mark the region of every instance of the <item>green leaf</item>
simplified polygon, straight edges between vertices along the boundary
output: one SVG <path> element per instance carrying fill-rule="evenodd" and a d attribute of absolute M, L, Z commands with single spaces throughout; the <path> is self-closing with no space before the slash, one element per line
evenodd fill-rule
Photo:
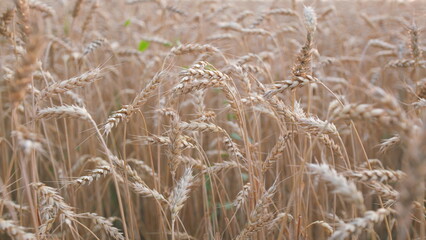
<path fill-rule="evenodd" d="M 65 35 L 68 35 L 70 30 L 70 24 L 68 20 L 66 19 L 64 23 L 63 30 Z"/>
<path fill-rule="evenodd" d="M 230 134 L 231 138 L 232 138 L 236 140 L 240 140 L 241 142 L 242 138 L 236 133 L 232 133 Z"/>
<path fill-rule="evenodd" d="M 226 202 L 223 204 L 217 203 L 216 206 L 216 208 L 225 208 L 227 210 L 231 209 L 232 207 L 233 209 L 233 203 L 231 202 Z"/>
<path fill-rule="evenodd" d="M 125 21 L 124 25 L 125 27 L 129 26 L 131 22 L 129 18 L 128 20 Z"/>
<path fill-rule="evenodd" d="M 249 179 L 249 177 L 247 173 L 242 173 L 241 176 L 243 181 L 248 181 Z"/>
<path fill-rule="evenodd" d="M 214 93 L 219 93 L 223 90 L 221 88 L 213 88 Z"/>
<path fill-rule="evenodd" d="M 236 115 L 234 113 L 231 113 L 227 114 L 227 119 L 228 121 L 232 121 L 236 119 Z"/>
<path fill-rule="evenodd" d="M 205 175 L 205 187 L 208 192 L 212 189 L 210 177 L 209 175 Z"/>
<path fill-rule="evenodd" d="M 215 71 L 216 69 L 211 65 L 206 65 L 205 68 L 206 70 Z"/>
<path fill-rule="evenodd" d="M 149 47 L 150 43 L 150 42 L 143 40 L 139 42 L 138 50 L 141 52 L 143 52 Z"/>

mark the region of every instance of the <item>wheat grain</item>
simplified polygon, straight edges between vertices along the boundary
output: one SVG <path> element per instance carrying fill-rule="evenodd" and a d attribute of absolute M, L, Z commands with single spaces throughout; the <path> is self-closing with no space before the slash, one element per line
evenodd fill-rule
<path fill-rule="evenodd" d="M 33 240 L 37 239 L 35 235 L 31 233 L 26 232 L 26 230 L 23 226 L 16 225 L 16 223 L 11 220 L 6 220 L 2 218 L 0 218 L 0 231 L 6 232 L 12 239 L 21 240 Z"/>
<path fill-rule="evenodd" d="M 92 119 L 90 115 L 85 108 L 80 107 L 76 106 L 71 106 L 63 105 L 65 106 L 60 106 L 48 108 L 45 108 L 38 111 L 37 118 L 39 119 L 44 118 L 48 119 L 55 118 L 73 118 L 85 120 L 90 120 Z"/>
<path fill-rule="evenodd" d="M 366 182 L 377 181 L 382 182 L 386 181 L 396 182 L 406 177 L 405 173 L 399 170 L 395 171 L 391 170 L 365 170 L 363 171 L 353 172 L 349 173 L 350 176 L 360 181 Z"/>
<path fill-rule="evenodd" d="M 70 185 L 80 186 L 83 185 L 88 185 L 92 183 L 93 181 L 98 179 L 110 173 L 111 171 L 111 167 L 105 162 L 104 161 L 103 165 L 98 166 L 94 169 L 89 171 L 89 173 L 74 180 L 72 182 Z"/>
<path fill-rule="evenodd" d="M 94 213 L 82 213 L 84 214 L 79 214 L 79 217 L 86 217 L 92 219 L 95 223 L 97 225 L 101 226 L 102 229 L 112 238 L 118 240 L 124 240 L 125 238 L 121 232 L 120 231 L 120 230 L 113 226 L 112 222 L 105 218 Z"/>
<path fill-rule="evenodd" d="M 85 56 L 91 53 L 103 45 L 103 44 L 108 41 L 104 38 L 100 38 L 100 39 L 95 40 L 88 44 L 83 51 L 82 57 L 83 56 Z"/>
<path fill-rule="evenodd" d="M 171 194 L 170 193 L 169 202 L 170 210 L 172 214 L 172 218 L 176 218 L 180 211 L 183 207 L 185 202 L 189 197 L 190 188 L 193 182 L 194 178 L 192 174 L 192 169 L 190 168 L 186 168 L 184 173 L 182 177 L 178 182 L 176 186 L 173 190 Z"/>
<path fill-rule="evenodd" d="M 74 212 L 72 207 L 70 207 L 58 193 L 56 189 L 49 187 L 42 183 L 33 183 L 32 185 L 38 195 L 40 203 L 40 212 L 43 224 L 39 228 L 39 232 L 42 236 L 48 233 L 51 229 L 56 217 L 59 215 L 61 217 L 61 221 L 65 222 L 66 224 L 70 226 L 74 220 L 77 214 Z"/>
<path fill-rule="evenodd" d="M 242 190 L 237 194 L 237 196 L 233 202 L 233 205 L 238 209 L 245 203 L 250 193 L 251 189 L 251 184 L 249 181 L 248 183 L 244 185 Z"/>
<path fill-rule="evenodd" d="M 341 226 L 334 232 L 330 238 L 331 240 L 344 239 L 345 239 L 358 236 L 361 232 L 363 230 L 371 226 L 375 223 L 379 223 L 383 221 L 386 216 L 390 213 L 390 211 L 386 209 L 381 208 L 376 211 L 368 211 L 364 213 L 364 217 L 360 218 L 357 218 L 350 222 Z"/>
<path fill-rule="evenodd" d="M 364 200 L 361 192 L 359 192 L 357 188 L 353 182 L 349 181 L 343 176 L 337 173 L 335 169 L 331 168 L 328 164 L 309 164 L 308 166 L 312 173 L 317 174 L 329 184 L 334 188 L 333 193 L 339 194 L 347 200 L 356 204 L 360 209 L 364 209 Z"/>
<path fill-rule="evenodd" d="M 30 8 L 37 10 L 46 14 L 46 16 L 52 17 L 56 15 L 56 11 L 53 8 L 46 4 L 37 0 L 29 0 L 29 2 L 28 3 Z"/>
<path fill-rule="evenodd" d="M 58 94 L 64 93 L 73 89 L 87 85 L 96 81 L 100 79 L 101 70 L 100 68 L 96 68 L 84 73 L 80 76 L 65 80 L 55 83 L 49 86 L 42 90 L 41 91 L 40 96 L 40 100 L 45 99 L 43 98 L 51 97 Z"/>
<path fill-rule="evenodd" d="M 195 53 L 199 54 L 204 53 L 217 53 L 221 51 L 217 48 L 211 45 L 207 44 L 202 45 L 198 44 L 188 44 L 186 45 L 181 45 L 177 47 L 173 47 L 170 52 L 175 55 L 181 55 Z"/>

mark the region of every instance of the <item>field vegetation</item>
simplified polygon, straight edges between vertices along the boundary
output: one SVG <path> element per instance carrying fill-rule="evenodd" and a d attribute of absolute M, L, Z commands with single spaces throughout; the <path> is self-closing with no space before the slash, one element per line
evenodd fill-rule
<path fill-rule="evenodd" d="M 425 37 L 426 1 L 222 1 L 216 0 L 184 1 L 142 0 L 112 1 L 90 0 L 1 0 L 0 8 L 0 239 L 114 239 L 118 240 L 185 239 L 278 239 L 301 240 L 379 239 L 426 240 L 426 42 Z"/>

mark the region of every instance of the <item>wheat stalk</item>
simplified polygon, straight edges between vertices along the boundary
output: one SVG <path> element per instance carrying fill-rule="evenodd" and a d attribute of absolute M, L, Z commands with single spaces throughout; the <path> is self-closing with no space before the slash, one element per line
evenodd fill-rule
<path fill-rule="evenodd" d="M 317 174 L 331 186 L 334 188 L 333 193 L 339 194 L 347 200 L 356 204 L 356 206 L 363 210 L 364 206 L 364 199 L 362 194 L 357 188 L 353 182 L 349 181 L 343 176 L 337 173 L 337 171 L 326 164 L 308 164 L 308 168 L 310 169 L 312 174 Z"/>
<path fill-rule="evenodd" d="M 29 36 L 31 32 L 30 21 L 30 10 L 28 0 L 14 0 L 17 10 L 19 22 L 19 26 L 21 33 L 21 40 L 25 42 L 27 42 Z"/>
<path fill-rule="evenodd" d="M 379 146 L 380 146 L 379 152 L 383 154 L 396 145 L 400 143 L 401 140 L 399 135 L 394 135 L 393 137 L 386 139 L 382 140 Z"/>
<path fill-rule="evenodd" d="M 388 182 L 386 181 L 396 182 L 406 177 L 405 173 L 399 170 L 395 171 L 391 170 L 365 170 L 363 171 L 358 171 L 349 173 L 349 176 L 363 182 L 379 181 L 380 182 Z"/>
<path fill-rule="evenodd" d="M 46 119 L 57 118 L 72 118 L 91 121 L 90 120 L 92 119 L 90 114 L 89 114 L 85 108 L 76 106 L 71 106 L 63 105 L 65 106 L 60 106 L 48 108 L 46 108 L 39 110 L 37 115 L 37 119 L 46 118 Z"/>
<path fill-rule="evenodd" d="M 27 206 L 18 204 L 10 200 L 2 199 L 0 199 L 0 205 L 1 205 L 14 209 L 19 212 L 22 210 L 23 211 L 28 211 L 29 209 L 29 207 Z"/>
<path fill-rule="evenodd" d="M 56 16 L 56 11 L 50 6 L 44 3 L 37 0 L 29 0 L 28 4 L 31 9 L 34 9 L 46 14 L 46 16 L 47 16 L 51 17 Z"/>
<path fill-rule="evenodd" d="M 153 78 L 139 94 L 133 100 L 132 104 L 123 106 L 120 110 L 114 112 L 107 120 L 104 127 L 104 133 L 109 134 L 112 128 L 118 125 L 119 122 L 129 119 L 131 115 L 132 115 L 136 112 L 138 108 L 142 107 L 147 100 L 150 94 L 151 94 L 156 90 L 159 85 L 164 74 L 161 72 L 156 74 Z"/>
<path fill-rule="evenodd" d="M 38 194 L 40 207 L 40 212 L 43 223 L 39 228 L 39 232 L 42 236 L 47 234 L 51 229 L 54 222 L 59 213 L 62 222 L 64 222 L 70 226 L 75 219 L 77 215 L 69 205 L 64 201 L 63 197 L 59 195 L 56 189 L 49 187 L 42 183 L 33 183 L 32 185 L 34 189 Z"/>
<path fill-rule="evenodd" d="M 7 233 L 12 239 L 21 240 L 33 240 L 37 239 L 35 235 L 32 233 L 28 233 L 24 227 L 17 225 L 14 221 L 1 218 L 0 219 L 0 231 Z"/>
<path fill-rule="evenodd" d="M 369 211 L 365 212 L 363 217 L 359 218 L 356 218 L 350 222 L 342 225 L 331 235 L 330 240 L 346 239 L 357 236 L 365 229 L 371 226 L 375 223 L 379 223 L 383 221 L 387 215 L 389 215 L 390 211 L 383 208 L 381 208 L 376 211 Z"/>
<path fill-rule="evenodd" d="M 103 176 L 105 176 L 111 172 L 111 167 L 104 161 L 103 165 L 98 166 L 94 169 L 89 171 L 89 173 L 74 180 L 68 185 L 73 186 L 89 185 L 94 181 L 102 177 Z"/>
<path fill-rule="evenodd" d="M 121 232 L 120 231 L 120 230 L 113 226 L 113 223 L 107 219 L 94 213 L 85 213 L 77 215 L 80 217 L 86 217 L 92 219 L 95 223 L 95 224 L 100 226 L 110 237 L 116 240 L 124 240 L 125 238 Z"/>
<path fill-rule="evenodd" d="M 40 99 L 41 100 L 47 97 L 51 97 L 58 94 L 64 93 L 73 89 L 87 85 L 96 81 L 100 79 L 101 68 L 95 68 L 77 77 L 55 83 L 49 86 L 42 90 L 41 91 L 39 100 Z"/>
<path fill-rule="evenodd" d="M 182 45 L 175 47 L 172 48 L 170 52 L 172 54 L 177 55 L 181 55 L 195 53 L 199 54 L 204 53 L 219 53 L 220 51 L 219 49 L 211 45 L 207 44 L 202 45 L 198 44 L 189 44 L 185 45 Z"/>
<path fill-rule="evenodd" d="M 108 41 L 104 38 L 99 38 L 101 39 L 97 39 L 91 42 L 85 47 L 83 51 L 82 56 L 85 56 L 93 52 L 100 47 L 105 43 Z"/>
<path fill-rule="evenodd" d="M 19 104 L 25 97 L 26 93 L 28 89 L 28 85 L 30 84 L 33 71 L 35 70 L 37 66 L 36 64 L 37 60 L 42 53 L 44 44 L 42 43 L 42 39 L 38 37 L 31 37 L 28 42 L 26 52 L 23 56 L 22 60 L 20 61 L 19 66 L 16 70 L 14 74 L 14 80 L 10 84 L 10 88 L 9 92 L 11 101 L 15 103 L 15 104 Z M 24 0 L 19 1 L 25 2 Z"/>
<path fill-rule="evenodd" d="M 233 200 L 233 205 L 237 208 L 235 209 L 240 209 L 240 208 L 246 201 L 250 193 L 251 189 L 251 184 L 249 181 L 248 183 L 244 185 L 242 189 L 237 195 L 234 201 Z"/>

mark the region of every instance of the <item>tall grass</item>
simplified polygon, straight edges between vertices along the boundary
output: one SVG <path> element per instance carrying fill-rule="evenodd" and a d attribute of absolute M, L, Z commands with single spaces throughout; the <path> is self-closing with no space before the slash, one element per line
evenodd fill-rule
<path fill-rule="evenodd" d="M 0 211 L 0 239 L 352 239 L 426 239 L 426 125 L 426 43 L 423 32 L 426 15 L 423 1 L 270 1 L 167 1 L 145 0 L 109 1 L 87 0 L 61 1 L 5 0 L 0 3 Z"/>

